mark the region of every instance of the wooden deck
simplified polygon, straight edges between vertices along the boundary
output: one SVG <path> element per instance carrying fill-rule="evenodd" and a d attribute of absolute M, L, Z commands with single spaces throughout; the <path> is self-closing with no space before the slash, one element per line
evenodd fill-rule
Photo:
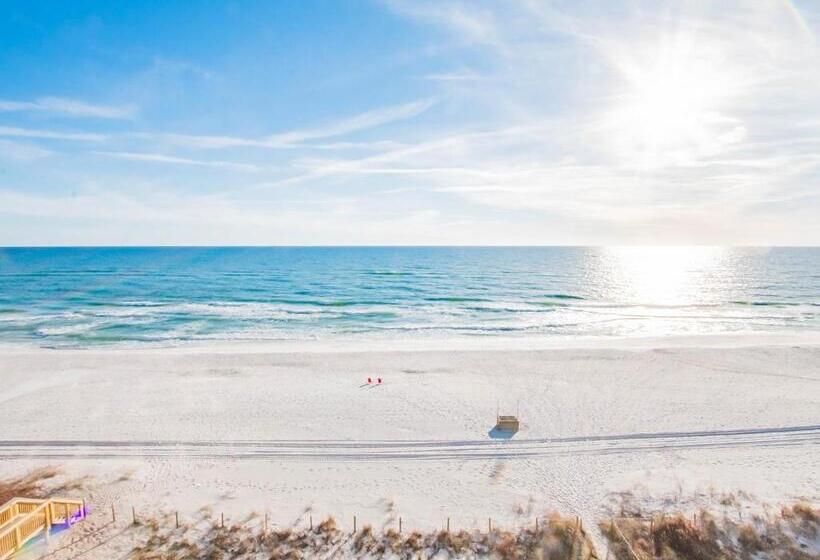
<path fill-rule="evenodd" d="M 83 501 L 63 498 L 37 499 L 15 498 L 0 506 L 0 560 L 5 560 L 11 557 L 30 541 L 41 534 L 49 534 L 53 525 L 62 525 L 69 526 L 73 523 L 84 518 L 86 514 Z"/>

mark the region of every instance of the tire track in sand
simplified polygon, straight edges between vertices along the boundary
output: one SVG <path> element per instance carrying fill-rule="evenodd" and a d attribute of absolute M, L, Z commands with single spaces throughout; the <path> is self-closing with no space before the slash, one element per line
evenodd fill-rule
<path fill-rule="evenodd" d="M 37 440 L 0 440 L 0 459 L 25 458 L 57 459 L 62 458 L 173 458 L 353 461 L 376 460 L 432 460 L 509 459 L 575 455 L 599 455 L 689 449 L 731 449 L 739 447 L 779 447 L 820 444 L 820 425 L 698 431 L 638 433 L 608 435 L 498 440 L 298 440 L 198 441 Z"/>

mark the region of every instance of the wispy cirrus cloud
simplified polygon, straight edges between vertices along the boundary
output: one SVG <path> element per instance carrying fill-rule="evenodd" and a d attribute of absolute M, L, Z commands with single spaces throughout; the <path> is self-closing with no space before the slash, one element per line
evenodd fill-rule
<path fill-rule="evenodd" d="M 258 138 L 218 135 L 194 135 L 169 133 L 127 132 L 105 134 L 84 132 L 74 132 L 16 127 L 0 126 L 0 136 L 79 142 L 92 142 L 112 144 L 120 149 L 96 150 L 92 153 L 112 158 L 149 163 L 218 168 L 249 172 L 263 171 L 263 167 L 257 164 L 219 159 L 204 159 L 154 151 L 148 152 L 134 150 L 133 141 L 161 142 L 167 146 L 190 149 L 222 150 L 232 148 L 256 148 L 298 150 L 304 149 L 334 151 L 361 150 L 382 151 L 396 148 L 402 144 L 392 140 L 361 142 L 340 140 L 318 143 L 314 140 L 331 139 L 413 118 L 428 110 L 437 102 L 433 99 L 423 99 L 412 102 L 379 108 L 337 120 L 312 128 L 294 130 Z M 133 149 L 122 149 L 125 145 Z"/>
<path fill-rule="evenodd" d="M 103 134 L 66 132 L 49 130 L 31 129 L 15 127 L 0 126 L 0 136 L 61 140 L 88 142 L 101 142 L 107 140 L 110 136 Z"/>
<path fill-rule="evenodd" d="M 391 149 L 401 145 L 397 140 L 349 141 L 307 142 L 292 143 L 272 142 L 262 138 L 216 135 L 198 135 L 175 133 L 161 133 L 139 132 L 121 135 L 120 139 L 132 139 L 156 142 L 161 142 L 170 146 L 193 149 L 216 150 L 236 148 L 253 148 L 287 150 L 291 151 L 296 150 L 340 151 L 347 150 L 382 150 Z"/>
<path fill-rule="evenodd" d="M 439 82 L 473 82 L 482 80 L 486 78 L 480 74 L 470 70 L 456 70 L 448 72 L 432 73 L 424 76 L 424 79 Z"/>
<path fill-rule="evenodd" d="M 383 0 L 384 4 L 390 9 L 400 15 L 424 22 L 445 26 L 458 38 L 465 43 L 489 44 L 498 46 L 500 42 L 496 20 L 496 12 L 490 7 L 483 6 L 473 2 L 457 2 L 447 1 L 421 2 L 410 0 Z"/>
<path fill-rule="evenodd" d="M 175 145 L 203 149 L 216 149 L 245 147 L 283 149 L 310 148 L 315 149 L 344 149 L 359 148 L 376 149 L 394 146 L 395 142 L 388 141 L 380 142 L 337 142 L 317 144 L 313 141 L 341 137 L 354 133 L 375 128 L 416 117 L 427 111 L 437 103 L 436 99 L 422 99 L 402 104 L 378 108 L 349 117 L 339 119 L 311 128 L 297 129 L 255 138 L 221 135 L 198 135 L 167 133 L 152 134 L 148 133 L 141 133 L 134 136 L 149 139 L 159 139 Z"/>
<path fill-rule="evenodd" d="M 252 164 L 230 161 L 216 160 L 207 160 L 179 157 L 165 154 L 153 153 L 129 152 L 105 151 L 95 151 L 92 153 L 109 157 L 127 160 L 152 163 L 171 164 L 194 166 L 219 168 L 253 172 L 260 171 L 262 167 Z"/>
<path fill-rule="evenodd" d="M 52 154 L 51 151 L 30 143 L 18 142 L 0 139 L 0 160 L 24 162 L 29 162 L 37 160 Z"/>
<path fill-rule="evenodd" d="M 428 110 L 436 103 L 436 99 L 424 99 L 403 104 L 375 109 L 317 127 L 291 131 L 279 134 L 275 134 L 267 137 L 265 141 L 274 144 L 287 144 L 298 143 L 312 140 L 336 137 L 415 117 Z"/>
<path fill-rule="evenodd" d="M 57 97 L 41 97 L 31 101 L 23 101 L 0 99 L 0 112 L 40 112 L 75 118 L 124 119 L 133 119 L 138 111 L 134 105 L 124 105 L 116 106 L 110 105 L 92 104 L 79 100 Z"/>

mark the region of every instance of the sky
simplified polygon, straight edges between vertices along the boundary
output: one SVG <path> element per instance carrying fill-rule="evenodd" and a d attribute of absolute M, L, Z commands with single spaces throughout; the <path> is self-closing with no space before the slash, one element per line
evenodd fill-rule
<path fill-rule="evenodd" d="M 37 2 L 0 0 L 0 245 L 620 245 L 625 244 L 820 245 L 820 3 L 809 0 L 686 1 L 378 0 Z"/>

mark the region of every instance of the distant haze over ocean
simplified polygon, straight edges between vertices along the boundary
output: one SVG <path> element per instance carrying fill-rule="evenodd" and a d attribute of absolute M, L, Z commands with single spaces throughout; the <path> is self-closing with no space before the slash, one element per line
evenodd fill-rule
<path fill-rule="evenodd" d="M 742 332 L 787 332 L 813 330 L 820 328 L 820 248 L 631 247 L 627 248 L 536 247 L 231 248 L 0 248 L 0 342 L 28 342 L 45 346 L 84 346 L 125 343 L 177 343 L 196 340 L 266 340 L 345 337 L 530 336 L 552 337 L 585 336 L 621 337 Z"/>

